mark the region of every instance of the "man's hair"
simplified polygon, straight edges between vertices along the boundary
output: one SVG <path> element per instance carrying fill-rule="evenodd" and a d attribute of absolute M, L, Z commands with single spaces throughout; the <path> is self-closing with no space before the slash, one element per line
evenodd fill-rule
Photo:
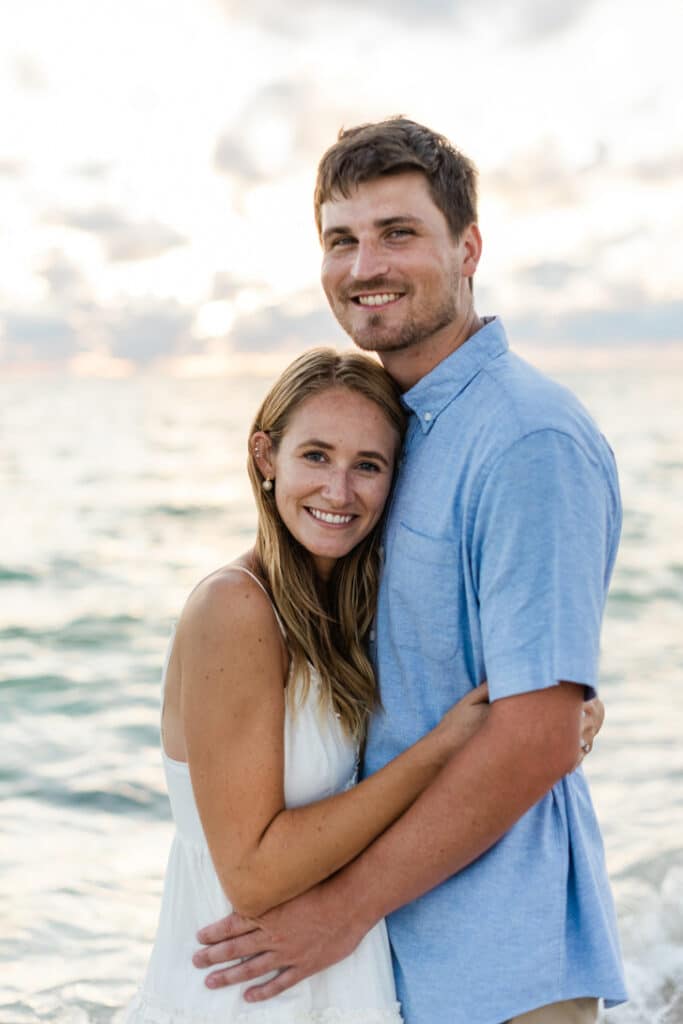
<path fill-rule="evenodd" d="M 415 170 L 425 175 L 434 203 L 444 214 L 454 239 L 458 239 L 467 226 L 477 220 L 477 171 L 475 165 L 443 136 L 405 117 L 397 116 L 383 121 L 340 130 L 337 142 L 326 151 L 319 163 L 314 198 L 315 218 L 319 236 L 321 232 L 321 208 L 323 203 L 338 195 L 348 198 L 352 189 L 363 183 L 388 175 Z"/>

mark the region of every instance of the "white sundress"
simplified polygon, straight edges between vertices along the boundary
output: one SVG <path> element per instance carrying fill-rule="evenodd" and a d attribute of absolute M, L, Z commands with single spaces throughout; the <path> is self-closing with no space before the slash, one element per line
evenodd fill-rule
<path fill-rule="evenodd" d="M 190 960 L 197 947 L 197 929 L 229 914 L 232 909 L 216 875 L 197 810 L 187 764 L 169 758 L 162 748 L 162 756 L 175 829 L 166 872 L 157 933 L 144 980 L 124 1015 L 124 1024 L 401 1024 L 400 1007 L 396 1000 L 388 940 L 383 920 L 369 932 L 349 957 L 268 1001 L 255 1004 L 246 1003 L 241 995 L 254 981 L 215 990 L 207 989 L 203 979 L 210 969 L 197 969 Z M 288 705 L 285 714 L 285 806 L 298 807 L 342 791 L 355 783 L 358 751 L 332 711 L 322 711 L 318 698 L 318 687 L 313 677 L 306 699 L 292 712 Z M 172 644 L 171 640 L 163 672 L 163 687 Z"/>

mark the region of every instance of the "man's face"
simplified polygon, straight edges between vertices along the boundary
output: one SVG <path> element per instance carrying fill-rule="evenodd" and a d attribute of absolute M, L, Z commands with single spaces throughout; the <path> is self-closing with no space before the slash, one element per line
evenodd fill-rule
<path fill-rule="evenodd" d="M 347 199 L 342 194 L 324 203 L 321 209 L 323 256 L 321 279 L 329 304 L 339 323 L 361 349 L 387 353 L 396 353 L 447 337 L 456 328 L 465 311 L 472 309 L 469 285 L 463 273 L 466 257 L 464 237 L 454 241 L 445 217 L 431 197 L 425 176 L 412 171 L 371 180 L 356 187 Z"/>

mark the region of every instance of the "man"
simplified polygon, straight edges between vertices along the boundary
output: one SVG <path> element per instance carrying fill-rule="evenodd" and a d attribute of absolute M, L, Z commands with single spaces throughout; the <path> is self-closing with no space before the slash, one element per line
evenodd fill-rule
<path fill-rule="evenodd" d="M 385 561 L 378 607 L 375 655 L 383 705 L 370 727 L 364 769 L 373 772 L 435 724 L 454 701 L 486 677 L 493 703 L 489 719 L 404 816 L 352 863 L 327 882 L 265 916 L 257 927 L 234 916 L 200 934 L 211 946 L 194 958 L 199 967 L 239 957 L 254 958 L 217 974 L 216 986 L 281 971 L 253 994 L 265 999 L 348 954 L 379 917 L 387 916 L 399 996 L 408 1024 L 577 1024 L 596 1020 L 600 996 L 608 1006 L 625 999 L 615 922 L 599 832 L 582 772 L 573 772 L 583 699 L 596 685 L 601 618 L 618 542 L 621 514 L 616 472 L 611 450 L 575 398 L 510 353 L 501 321 L 480 319 L 474 308 L 472 282 L 482 248 L 476 217 L 476 171 L 442 136 L 400 118 L 343 132 L 321 161 L 316 188 L 316 217 L 323 247 L 322 283 L 333 313 L 360 348 L 375 351 L 402 389 L 411 420 L 385 535 Z"/>

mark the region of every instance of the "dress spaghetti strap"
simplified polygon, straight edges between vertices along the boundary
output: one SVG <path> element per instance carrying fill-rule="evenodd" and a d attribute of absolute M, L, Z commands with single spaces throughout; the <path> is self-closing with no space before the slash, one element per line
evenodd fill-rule
<path fill-rule="evenodd" d="M 271 596 L 261 580 L 251 571 L 245 567 L 240 565 L 232 565 L 225 567 L 230 570 L 236 570 L 249 576 L 257 584 L 267 597 L 270 603 L 283 638 L 286 642 L 287 637 L 285 628 Z"/>

